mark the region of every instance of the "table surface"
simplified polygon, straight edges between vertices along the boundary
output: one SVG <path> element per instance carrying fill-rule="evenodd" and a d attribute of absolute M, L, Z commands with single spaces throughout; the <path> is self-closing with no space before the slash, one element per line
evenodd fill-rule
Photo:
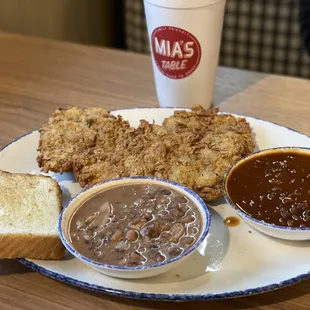
<path fill-rule="evenodd" d="M 151 107 L 157 105 L 150 59 L 148 56 L 113 50 L 0 33 L 0 148 L 14 139 L 42 125 L 56 108 L 71 106 L 100 106 L 111 109 L 134 107 Z M 214 104 L 222 111 L 237 113 L 261 118 L 287 126 L 310 135 L 310 82 L 306 80 L 219 67 L 217 79 Z M 187 303 L 174 303 L 128 300 L 85 291 L 50 279 L 32 271 L 12 260 L 1 260 L 0 265 L 0 309 L 54 309 L 122 309 L 185 309 L 191 305 Z M 290 287 L 260 295 L 231 300 L 198 302 L 193 305 L 196 309 L 254 309 L 310 309 L 310 279 Z"/>

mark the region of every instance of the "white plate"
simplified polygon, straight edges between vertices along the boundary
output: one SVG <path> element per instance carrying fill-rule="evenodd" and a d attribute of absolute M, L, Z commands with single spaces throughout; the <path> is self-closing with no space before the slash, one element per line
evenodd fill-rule
<path fill-rule="evenodd" d="M 228 228 L 223 223 L 223 219 L 229 216 L 235 216 L 235 213 L 222 199 L 210 207 L 212 214 L 212 225 L 208 238 L 193 257 L 177 268 L 157 277 L 139 280 L 129 280 L 115 279 L 99 274 L 83 265 L 80 261 L 68 255 L 61 261 L 18 260 L 27 266 L 49 277 L 84 288 L 110 294 L 143 299 L 155 299 L 179 301 L 229 298 L 255 294 L 280 288 L 300 281 L 310 277 L 310 242 L 292 242 L 273 239 L 255 231 L 242 221 L 237 227 Z M 34 131 L 11 143 L 0 152 L 0 169 L 15 172 L 41 173 L 36 161 L 39 133 Z M 310 147 L 310 138 L 293 130 L 262 120 L 247 117 L 255 133 L 256 140 L 260 149 L 284 146 L 297 146 Z M 159 123 L 166 117 L 173 113 L 173 109 L 156 108 L 113 111 L 114 114 L 120 114 L 132 124 L 136 126 L 142 118 Z M 75 181 L 71 173 L 66 173 L 62 175 L 50 173 L 59 182 L 64 192 L 64 205 L 74 195 L 80 191 L 80 187 Z"/>

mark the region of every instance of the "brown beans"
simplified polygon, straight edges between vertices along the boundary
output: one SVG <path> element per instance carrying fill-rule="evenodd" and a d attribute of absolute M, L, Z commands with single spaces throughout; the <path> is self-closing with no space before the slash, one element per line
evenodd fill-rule
<path fill-rule="evenodd" d="M 170 199 L 167 197 L 161 197 L 163 198 L 158 199 L 157 204 L 158 202 L 158 205 L 164 206 L 170 203 Z"/>
<path fill-rule="evenodd" d="M 90 204 L 86 201 L 84 211 L 73 218 L 73 225 L 70 233 L 77 250 L 92 259 L 108 264 L 122 266 L 130 266 L 147 265 L 161 263 L 186 251 L 193 245 L 200 230 L 199 214 L 193 205 L 179 193 L 172 190 L 157 186 L 150 186 L 143 189 L 136 185 L 131 185 L 129 189 L 122 188 L 111 192 Z M 79 231 L 76 226 L 79 221 L 79 227 L 85 227 Z M 99 215 L 95 213 L 99 210 Z"/>
<path fill-rule="evenodd" d="M 144 226 L 147 221 L 145 218 L 137 217 L 139 218 L 136 218 L 129 223 L 129 227 L 135 229 L 139 230 Z"/>
<path fill-rule="evenodd" d="M 151 230 L 149 232 L 149 237 L 152 238 L 158 238 L 161 232 L 160 228 L 160 224 L 158 223 L 154 223 L 152 226 Z"/>
<path fill-rule="evenodd" d="M 167 239 L 171 238 L 171 233 L 167 232 L 163 232 L 161 235 L 161 237 Z"/>
<path fill-rule="evenodd" d="M 172 193 L 170 190 L 167 189 L 163 189 L 159 191 L 159 193 L 165 196 L 169 196 L 173 194 Z"/>
<path fill-rule="evenodd" d="M 180 254 L 184 251 L 178 247 L 175 248 L 171 248 L 173 249 L 169 250 L 169 254 L 173 256 L 181 255 Z"/>
<path fill-rule="evenodd" d="M 182 196 L 178 196 L 174 198 L 174 201 L 178 203 L 187 203 L 188 201 L 188 199 L 186 197 Z"/>
<path fill-rule="evenodd" d="M 180 222 L 185 223 L 191 223 L 195 221 L 195 217 L 191 215 L 187 215 L 186 217 L 181 219 Z"/>
<path fill-rule="evenodd" d="M 143 217 L 142 215 L 143 219 L 144 219 L 148 221 L 150 221 L 153 217 L 153 216 L 150 212 L 147 212 L 143 213 Z"/>
<path fill-rule="evenodd" d="M 158 263 L 163 262 L 165 260 L 165 256 L 164 256 L 159 252 L 154 258 L 154 260 Z"/>
<path fill-rule="evenodd" d="M 178 217 L 183 217 L 185 215 L 189 208 L 185 205 L 181 205 L 177 207 L 178 215 Z"/>
<path fill-rule="evenodd" d="M 144 260 L 143 256 L 142 256 L 137 252 L 132 252 L 134 253 L 130 253 L 128 261 L 128 265 L 131 266 L 133 266 L 140 265 L 143 260 Z"/>
<path fill-rule="evenodd" d="M 127 240 L 132 241 L 136 241 L 138 237 L 138 235 L 137 231 L 136 231 L 132 229 L 131 229 L 127 231 L 125 237 Z"/>
<path fill-rule="evenodd" d="M 121 240 L 121 239 L 123 236 L 123 232 L 120 230 L 116 230 L 111 239 L 113 241 L 117 241 Z"/>
<path fill-rule="evenodd" d="M 183 243 L 187 245 L 190 245 L 194 243 L 195 239 L 194 237 L 189 237 L 189 236 L 187 237 L 183 237 L 180 241 L 180 243 Z"/>
<path fill-rule="evenodd" d="M 158 232 L 160 233 L 165 231 L 169 231 L 171 229 L 171 225 L 168 223 L 162 223 L 161 225 L 161 222 L 158 226 Z"/>

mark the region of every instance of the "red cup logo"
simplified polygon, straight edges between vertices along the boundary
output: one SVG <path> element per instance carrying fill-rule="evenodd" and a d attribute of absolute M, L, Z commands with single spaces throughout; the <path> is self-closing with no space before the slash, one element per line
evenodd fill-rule
<path fill-rule="evenodd" d="M 158 68 L 164 75 L 172 79 L 180 79 L 185 78 L 193 73 L 198 66 L 201 58 L 201 47 L 197 39 L 192 34 L 185 30 L 180 28 L 168 26 L 162 26 L 155 29 L 152 34 L 151 40 L 153 57 Z"/>

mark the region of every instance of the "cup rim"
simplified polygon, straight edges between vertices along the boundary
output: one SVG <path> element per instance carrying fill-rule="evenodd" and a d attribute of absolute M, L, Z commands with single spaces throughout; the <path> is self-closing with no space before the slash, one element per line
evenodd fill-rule
<path fill-rule="evenodd" d="M 257 219 L 249 215 L 243 211 L 233 202 L 228 193 L 227 186 L 227 180 L 230 174 L 238 165 L 247 160 L 260 154 L 274 152 L 278 150 L 294 150 L 299 151 L 303 153 L 303 151 L 310 152 L 310 148 L 308 147 L 286 146 L 282 146 L 284 147 L 279 147 L 269 148 L 257 151 L 242 158 L 230 167 L 227 171 L 224 176 L 223 183 L 223 194 L 226 201 L 228 205 L 234 209 L 237 213 L 240 216 L 247 219 L 256 224 L 277 230 L 295 232 L 306 232 L 310 231 L 310 227 L 296 227 L 282 226 L 265 222 Z"/>
<path fill-rule="evenodd" d="M 178 0 L 144 0 L 144 3 L 147 3 L 158 7 L 170 9 L 196 9 L 211 6 L 216 4 L 220 2 L 226 2 L 226 0 L 197 0 L 193 1 L 185 0 L 182 1 Z"/>
<path fill-rule="evenodd" d="M 161 178 L 142 176 L 136 176 L 132 177 L 127 177 L 115 178 L 101 182 L 83 190 L 72 198 L 68 202 L 63 209 L 58 220 L 58 232 L 61 240 L 67 250 L 73 255 L 82 261 L 93 266 L 116 271 L 139 271 L 148 270 L 160 267 L 162 267 L 182 259 L 192 253 L 205 239 L 209 233 L 211 222 L 211 214 L 206 204 L 199 195 L 187 187 L 176 182 Z M 132 182 L 132 180 L 145 181 L 149 180 L 160 183 L 163 183 L 167 186 L 176 188 L 176 190 L 180 189 L 186 192 L 186 196 L 190 198 L 196 206 L 199 205 L 198 209 L 202 217 L 205 219 L 203 228 L 199 238 L 189 249 L 189 250 L 173 258 L 163 262 L 155 264 L 143 266 L 144 265 L 135 266 L 131 267 L 127 266 L 120 266 L 101 263 L 91 259 L 83 255 L 73 248 L 71 244 L 64 235 L 62 227 L 64 214 L 75 200 L 92 189 L 98 187 L 99 189 L 102 185 L 110 183 L 112 184 L 121 181 L 127 181 Z M 75 209 L 79 207 L 80 203 L 75 207 Z M 87 196 L 84 201 L 91 196 Z M 67 228 L 69 221 L 68 221 L 66 226 Z"/>

